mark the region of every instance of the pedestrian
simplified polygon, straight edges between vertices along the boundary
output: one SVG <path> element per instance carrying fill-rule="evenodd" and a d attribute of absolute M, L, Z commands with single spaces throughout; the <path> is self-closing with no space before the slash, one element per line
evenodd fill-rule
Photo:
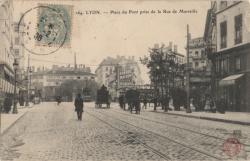
<path fill-rule="evenodd" d="M 110 106 L 112 99 L 110 94 L 108 94 L 107 107 L 108 108 L 110 108 Z"/>
<path fill-rule="evenodd" d="M 57 105 L 60 105 L 61 101 L 62 101 L 62 97 L 61 96 L 57 96 L 56 101 L 57 101 Z"/>
<path fill-rule="evenodd" d="M 75 110 L 77 113 L 78 120 L 82 120 L 83 106 L 84 106 L 83 101 L 84 101 L 82 96 L 80 95 L 82 94 L 77 94 L 77 98 L 76 96 L 74 103 L 75 107 Z"/>
<path fill-rule="evenodd" d="M 204 110 L 207 112 L 211 111 L 211 102 L 209 96 L 206 97 L 206 98 Z"/>
<path fill-rule="evenodd" d="M 148 98 L 144 97 L 143 102 L 143 108 L 147 109 L 147 99 Z"/>
<path fill-rule="evenodd" d="M 155 96 L 153 100 L 154 105 L 154 109 L 155 111 L 157 106 L 158 100 L 156 96 Z"/>
<path fill-rule="evenodd" d="M 12 101 L 11 96 L 10 95 L 6 95 L 5 99 L 4 100 L 4 111 L 5 113 L 9 113 L 11 111 Z"/>
<path fill-rule="evenodd" d="M 212 113 L 216 113 L 216 105 L 213 98 L 211 96 L 210 103 L 210 108 Z"/>
<path fill-rule="evenodd" d="M 125 99 L 124 95 L 120 95 L 119 100 L 119 104 L 122 109 L 125 110 Z"/>

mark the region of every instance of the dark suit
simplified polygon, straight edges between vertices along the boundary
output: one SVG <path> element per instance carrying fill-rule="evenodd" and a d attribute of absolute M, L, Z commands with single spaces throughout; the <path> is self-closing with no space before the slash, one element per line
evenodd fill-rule
<path fill-rule="evenodd" d="M 82 116 L 83 108 L 84 104 L 83 106 L 83 98 L 78 96 L 78 97 L 75 98 L 75 103 L 74 101 L 75 108 L 76 113 L 77 111 L 78 120 L 82 120 Z"/>

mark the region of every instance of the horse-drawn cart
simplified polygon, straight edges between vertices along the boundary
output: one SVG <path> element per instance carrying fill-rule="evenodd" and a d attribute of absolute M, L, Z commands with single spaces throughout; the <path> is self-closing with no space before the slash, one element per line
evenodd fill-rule
<path fill-rule="evenodd" d="M 106 104 L 106 108 L 110 108 L 110 104 L 111 102 L 109 92 L 107 89 L 108 88 L 103 85 L 98 91 L 97 89 L 97 94 L 95 103 L 95 107 L 98 108 L 102 108 L 102 104 Z"/>
<path fill-rule="evenodd" d="M 127 103 L 128 103 L 128 106 L 131 113 L 134 111 L 136 111 L 136 114 L 140 114 L 140 92 L 136 90 L 131 89 L 131 90 L 126 91 L 125 95 Z"/>

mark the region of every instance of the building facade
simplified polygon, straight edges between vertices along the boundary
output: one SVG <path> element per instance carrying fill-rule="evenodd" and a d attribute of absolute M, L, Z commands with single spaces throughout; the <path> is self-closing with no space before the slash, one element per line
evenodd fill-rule
<path fill-rule="evenodd" d="M 44 100 L 50 100 L 55 98 L 56 94 L 56 89 L 64 82 L 70 80 L 80 80 L 78 81 L 87 80 L 85 81 L 91 80 L 95 80 L 95 75 L 91 73 L 90 68 L 83 65 L 79 65 L 78 68 L 67 66 L 68 67 L 62 66 L 58 66 L 54 65 L 51 69 L 39 68 L 38 67 L 36 71 L 33 71 L 31 78 L 31 91 L 35 91 L 32 93 L 34 94 L 37 92 L 39 92 L 41 96 Z"/>
<path fill-rule="evenodd" d="M 14 61 L 13 46 L 13 42 L 12 37 L 13 39 L 13 30 L 12 26 L 13 24 L 13 1 L 11 0 L 4 0 L 0 2 L 0 53 L 0 91 L 6 94 L 13 94 L 14 92 L 14 76 L 13 65 Z"/>
<path fill-rule="evenodd" d="M 189 61 L 191 65 L 190 78 L 190 83 L 191 89 L 200 88 L 204 89 L 208 89 L 211 82 L 211 72 L 210 68 L 211 66 L 209 63 L 207 56 L 205 52 L 205 43 L 203 37 L 198 37 L 200 38 L 195 38 L 190 40 L 189 43 Z"/>
<path fill-rule="evenodd" d="M 19 33 L 18 28 L 19 26 L 19 30 L 22 31 L 25 26 L 23 23 L 22 23 L 18 25 L 18 22 L 15 22 L 13 25 L 13 31 L 14 29 L 13 38 L 13 51 L 14 55 L 17 60 L 19 65 L 18 74 L 18 75 L 21 80 L 24 79 L 24 71 L 26 71 L 25 66 L 25 50 L 23 46 L 24 42 L 23 34 L 21 33 Z"/>
<path fill-rule="evenodd" d="M 216 42 L 216 51 L 211 53 L 210 59 L 213 61 L 214 69 L 214 76 L 212 77 L 214 80 L 214 93 L 217 99 L 224 99 L 227 105 L 227 111 L 250 111 L 250 91 L 248 90 L 250 87 L 250 24 L 250 6 L 249 2 L 245 1 L 217 1 L 213 3 L 215 6 L 213 9 L 215 10 L 214 15 L 216 21 L 215 26 L 216 36 L 215 34 Z"/>
<path fill-rule="evenodd" d="M 134 57 L 117 56 L 116 58 L 108 57 L 102 61 L 98 67 L 95 72 L 96 74 L 97 79 L 96 79 L 98 84 L 101 85 L 105 85 L 108 89 L 110 92 L 112 98 L 114 99 L 118 97 L 119 91 L 120 90 L 127 87 L 136 85 L 140 85 L 142 84 L 141 73 L 138 63 L 134 60 Z"/>

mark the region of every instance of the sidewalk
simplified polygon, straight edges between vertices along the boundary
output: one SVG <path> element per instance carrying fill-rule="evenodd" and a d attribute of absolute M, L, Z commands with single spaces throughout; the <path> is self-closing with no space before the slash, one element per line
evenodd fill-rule
<path fill-rule="evenodd" d="M 201 112 L 196 112 L 193 110 L 192 109 L 192 113 L 186 113 L 185 109 L 183 108 L 182 107 L 181 111 L 171 111 L 165 112 L 160 108 L 162 107 L 157 107 L 157 111 L 155 111 L 153 110 L 153 106 L 151 106 L 146 109 L 141 109 L 143 113 L 143 111 L 145 111 L 158 113 L 172 115 L 186 117 L 208 120 L 221 122 L 237 124 L 250 126 L 250 113 L 248 112 L 227 112 L 224 114 L 217 113 Z M 120 108 L 118 103 L 113 103 L 113 107 Z M 170 107 L 172 110 L 173 108 L 173 107 L 171 108 L 171 104 Z"/>
<path fill-rule="evenodd" d="M 161 107 L 158 107 L 157 111 L 152 111 L 151 109 L 151 112 L 163 113 L 164 114 L 180 116 L 193 118 L 209 120 L 222 122 L 238 124 L 245 125 L 250 125 L 250 113 L 248 112 L 227 112 L 224 114 L 217 113 L 201 112 L 197 112 L 193 111 L 192 113 L 185 113 L 187 112 L 183 110 L 181 111 L 172 111 L 164 112 L 163 110 L 159 109 Z"/>
<path fill-rule="evenodd" d="M 13 114 L 10 112 L 9 114 L 1 113 L 1 124 L 0 135 L 2 135 L 13 125 L 27 112 L 33 107 L 33 105 L 31 102 L 29 107 L 23 106 L 17 106 L 18 112 L 18 114 Z"/>

